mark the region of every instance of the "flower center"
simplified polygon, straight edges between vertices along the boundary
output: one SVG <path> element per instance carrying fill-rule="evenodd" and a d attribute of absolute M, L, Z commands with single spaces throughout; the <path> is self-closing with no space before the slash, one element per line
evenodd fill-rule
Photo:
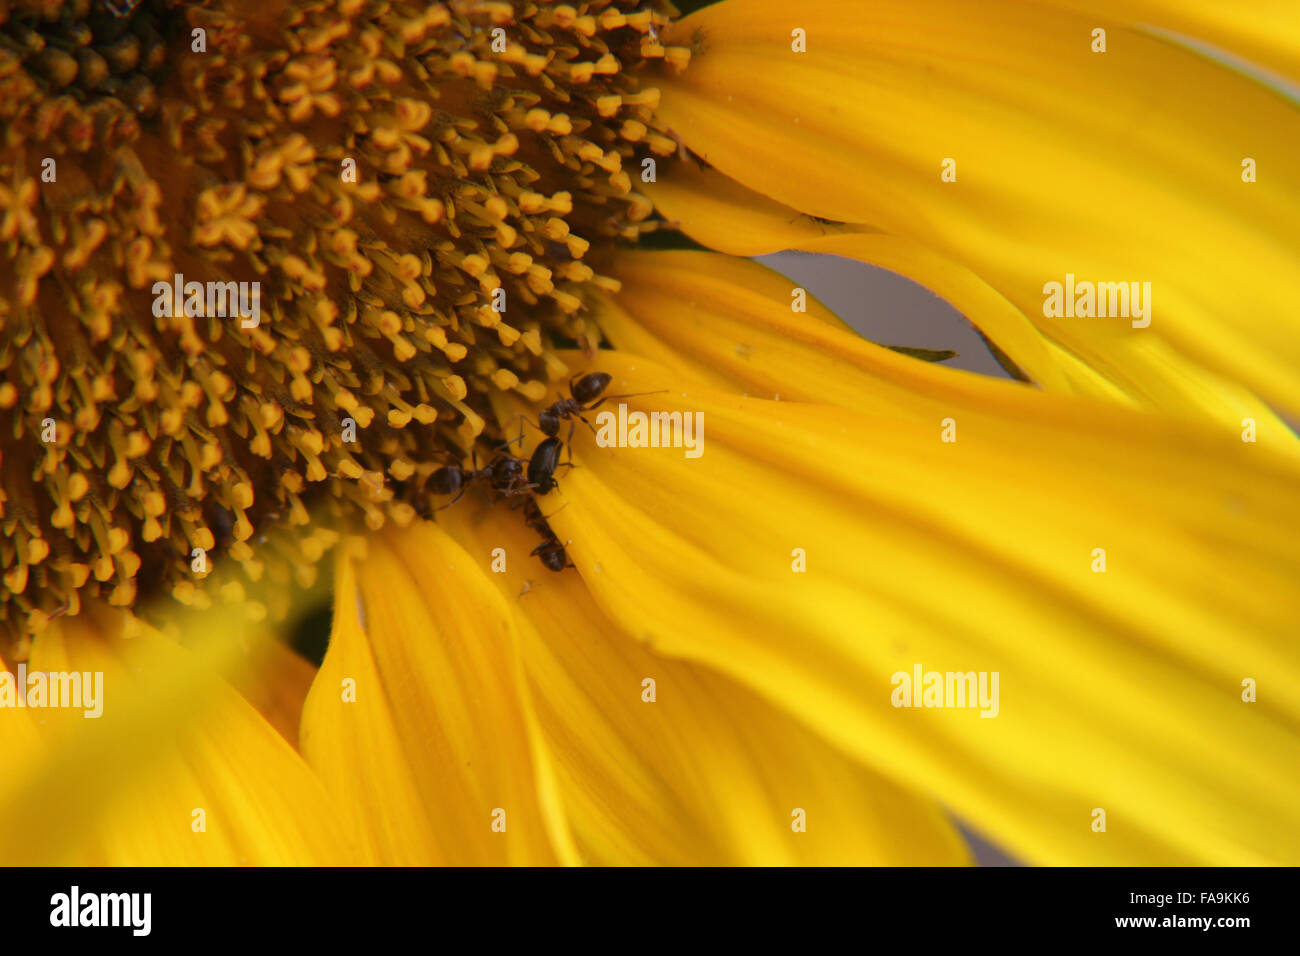
<path fill-rule="evenodd" d="M 0 12 L 0 455 L 0 633 L 34 634 L 91 595 L 125 607 L 160 589 L 199 607 L 211 600 L 201 583 L 218 557 L 250 576 L 285 574 L 324 551 L 313 523 L 319 505 L 377 528 L 427 510 L 435 470 L 501 438 L 490 412 L 494 390 L 541 402 L 564 369 L 548 354 L 553 341 L 596 346 L 599 332 L 582 317 L 589 298 L 618 288 L 597 269 L 616 241 L 637 238 L 653 208 L 632 186 L 644 158 L 678 149 L 655 122 L 654 70 L 684 67 L 690 53 L 657 40 L 672 8 L 609 0 L 573 4 L 386 0 L 15 0 Z M 276 526 L 301 529 L 290 560 L 264 561 L 255 545 Z"/>

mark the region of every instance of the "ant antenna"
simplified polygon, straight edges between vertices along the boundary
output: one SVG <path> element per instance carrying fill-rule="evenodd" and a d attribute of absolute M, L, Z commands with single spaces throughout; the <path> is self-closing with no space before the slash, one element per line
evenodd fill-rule
<path fill-rule="evenodd" d="M 541 512 L 539 504 L 538 511 L 542 518 L 548 521 L 566 507 L 567 507 L 568 501 L 566 500 L 564 504 L 560 508 L 548 515 Z"/>
<path fill-rule="evenodd" d="M 658 390 L 639 393 L 628 393 L 602 396 L 594 405 L 588 406 L 586 410 L 591 411 L 597 408 L 607 400 L 627 398 L 666 393 L 670 390 L 667 389 Z"/>

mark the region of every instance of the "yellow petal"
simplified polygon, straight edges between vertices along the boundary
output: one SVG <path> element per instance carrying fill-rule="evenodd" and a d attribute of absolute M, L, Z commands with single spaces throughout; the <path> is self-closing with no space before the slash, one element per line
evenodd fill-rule
<path fill-rule="evenodd" d="M 329 649 L 303 706 L 300 745 L 304 756 L 330 792 L 334 793 L 349 832 L 354 834 L 367 864 L 416 865 L 439 860 L 432 828 L 433 822 L 407 763 L 358 614 L 358 594 L 351 560 L 341 552 L 336 559 L 333 621 Z M 345 692 L 355 700 L 344 700 Z"/>
<path fill-rule="evenodd" d="M 656 184 L 647 187 L 661 214 L 693 238 L 714 249 L 738 256 L 753 256 L 790 249 L 855 258 L 889 270 L 914 281 L 943 298 L 992 339 L 1042 387 L 1059 391 L 1072 391 L 1039 332 L 1019 310 L 968 269 L 912 241 L 864 227 L 816 220 L 744 187 L 713 170 L 703 170 L 689 163 L 669 167 Z"/>
<path fill-rule="evenodd" d="M 1290 0 L 1255 0 L 1245 9 L 1210 0 L 1048 0 L 1054 5 L 1076 10 L 1089 15 L 1113 34 L 1116 26 L 1159 35 L 1189 45 L 1194 44 L 1245 61 L 1239 68 L 1253 76 L 1273 70 L 1292 80 L 1300 79 L 1300 21 Z M 1246 71 L 1248 65 L 1256 68 Z"/>
<path fill-rule="evenodd" d="M 941 442 L 943 422 L 876 404 L 855 410 L 724 396 L 643 359 L 612 351 L 599 356 L 616 392 L 672 391 L 625 401 L 632 408 L 704 413 L 703 455 L 688 459 L 680 448 L 599 448 L 584 429 L 575 433 L 575 467 L 561 475 L 562 492 L 546 499 L 552 523 L 604 613 L 656 652 L 709 664 L 783 706 L 850 753 L 907 786 L 931 793 L 1023 858 L 1050 863 L 1294 862 L 1300 858 L 1300 740 L 1300 668 L 1294 648 L 1300 546 L 1296 467 L 1266 449 L 1227 442 L 1218 432 L 1002 384 L 998 401 L 951 403 L 958 441 Z M 893 675 L 926 670 L 1000 674 L 998 716 L 982 720 L 975 710 L 892 707 Z M 1257 704 L 1240 699 L 1245 677 L 1271 689 Z M 1110 816 L 1105 835 L 1090 830 L 1095 807 Z M 1097 547 L 1105 549 L 1106 570 L 1096 574 Z"/>
<path fill-rule="evenodd" d="M 43 752 L 38 731 L 32 716 L 36 712 L 11 706 L 0 707 L 0 753 L 4 754 L 6 772 L 0 775 L 0 808 L 12 806 L 13 794 L 20 790 L 23 783 L 39 764 Z M 0 658 L 0 681 L 12 681 L 17 693 L 16 665 Z"/>
<path fill-rule="evenodd" d="M 886 403 L 900 415 L 924 414 L 932 422 L 952 413 L 951 401 L 1000 401 L 1002 395 L 1017 395 L 1016 402 L 1033 402 L 1033 398 L 988 378 L 911 360 L 821 320 L 824 307 L 810 299 L 807 314 L 791 312 L 791 281 L 754 262 L 697 251 L 622 253 L 613 271 L 624 284 L 624 294 L 592 304 L 596 320 L 614 346 L 653 359 L 698 380 L 756 396 L 834 404 L 853 409 Z M 1184 414 L 1216 419 L 1235 440 L 1241 438 L 1243 419 L 1251 418 L 1256 441 L 1280 453 L 1300 457 L 1300 442 L 1290 428 L 1264 405 L 1234 387 L 1196 389 L 1190 386 L 1181 395 L 1187 401 L 1170 403 Z M 1058 352 L 1047 359 L 1052 367 L 1110 401 L 1137 402 L 1089 380 L 1090 370 Z M 1168 367 L 1189 382 L 1192 369 L 1172 363 Z M 1194 394 L 1206 399 L 1202 408 L 1187 407 Z"/>
<path fill-rule="evenodd" d="M 821 221 L 748 188 L 714 169 L 700 167 L 693 162 L 666 164 L 655 182 L 643 187 L 669 225 L 680 229 L 695 240 L 716 250 L 738 256 L 755 256 L 793 248 L 853 229 L 852 225 L 831 221 Z"/>
<path fill-rule="evenodd" d="M 317 669 L 268 631 L 255 634 L 254 638 L 258 643 L 258 667 L 238 667 L 230 679 L 239 692 L 291 746 L 296 748 L 303 706 Z"/>
<path fill-rule="evenodd" d="M 101 716 L 83 717 L 86 708 L 49 708 L 26 712 L 39 730 L 40 753 L 4 794 L 0 815 L 0 860 L 47 865 L 264 865 L 335 864 L 349 860 L 349 844 L 320 785 L 285 740 L 213 672 L 217 663 L 231 663 L 213 646 L 231 633 L 232 623 L 210 614 L 212 628 L 191 628 L 199 653 L 188 652 L 117 611 L 91 609 L 74 618 L 57 622 L 34 643 L 29 670 L 102 673 Z M 0 710 L 0 724 L 12 721 L 15 712 Z"/>
<path fill-rule="evenodd" d="M 756 255 L 786 249 L 840 256 L 867 262 L 904 276 L 932 290 L 969 319 L 1039 386 L 1050 391 L 1091 396 L 1215 420 L 1237 432 L 1249 418 L 1278 441 L 1300 446 L 1290 428 L 1256 395 L 1175 352 L 1166 342 L 1148 335 L 1107 342 L 1105 353 L 1091 352 L 1083 359 L 1038 331 L 1024 313 L 967 268 L 912 241 L 855 225 L 820 223 L 744 188 L 718 173 L 679 163 L 649 189 L 662 213 L 698 241 L 732 255 Z M 634 276 L 658 261 L 642 254 L 629 259 L 644 269 L 623 270 Z M 642 313 L 641 291 L 626 297 L 628 309 Z M 633 342 L 626 347 L 652 358 L 658 355 Z M 707 260 L 706 270 L 728 268 L 718 259 Z M 780 301 L 788 306 L 789 283 Z M 673 295 L 684 295 L 689 290 L 675 289 Z"/>
<path fill-rule="evenodd" d="M 432 523 L 418 521 L 410 527 L 370 538 L 364 554 L 342 555 L 337 573 L 334 626 L 329 649 L 305 707 L 301 737 L 302 751 L 343 807 L 371 862 L 396 863 L 488 864 L 568 862 L 572 852 L 522 682 L 512 619 L 501 598 L 472 559 Z"/>
<path fill-rule="evenodd" d="M 918 243 L 970 269 L 1070 352 L 1132 389 L 1140 388 L 1141 361 L 1129 376 L 1123 342 L 1150 337 L 1278 403 L 1300 409 L 1300 338 L 1289 319 L 1300 272 L 1293 241 L 1300 225 L 1300 112 L 1271 90 L 1196 53 L 1145 33 L 1127 33 L 1100 55 L 1090 52 L 1092 17 L 1054 8 L 991 0 L 976 12 L 956 0 L 887 0 L 864 7 L 853 0 L 832 0 L 796 11 L 778 0 L 755 0 L 742 6 L 720 3 L 675 23 L 670 40 L 693 43 L 697 51 L 687 71 L 663 78 L 660 116 L 689 146 L 722 172 L 785 205 L 821 217 L 859 223 Z M 1044 316 L 1046 282 L 1065 282 L 1067 274 L 1089 282 L 1151 282 L 1149 328 L 1133 328 L 1129 320 Z M 793 28 L 807 30 L 807 53 L 791 52 Z M 1242 182 L 1242 161 L 1258 163 L 1258 182 Z M 940 180 L 944 160 L 956 161 L 956 182 Z"/>
<path fill-rule="evenodd" d="M 623 252 L 613 266 L 627 293 L 597 304 L 597 320 L 616 346 L 690 371 L 707 381 L 726 376 L 729 381 L 763 396 L 781 395 L 853 406 L 860 388 L 859 376 L 823 376 L 814 366 L 825 372 L 842 365 L 841 345 L 859 341 L 861 346 L 850 346 L 855 358 L 862 357 L 862 371 L 895 378 L 901 387 L 898 399 L 908 405 L 912 390 L 924 382 L 952 381 L 952 370 L 933 368 L 867 342 L 839 325 L 826 308 L 809 297 L 806 314 L 792 311 L 792 281 L 765 267 L 747 260 L 697 251 Z M 1026 347 L 1014 355 L 1048 380 L 1064 380 L 1040 335 L 1021 318 Z M 823 379 L 830 390 L 844 384 L 845 393 L 828 392 L 817 383 Z M 1041 356 L 1041 361 L 1024 361 L 1031 349 Z M 799 363 L 799 370 L 790 369 L 789 362 Z M 808 384 L 812 392 L 799 391 Z"/>
<path fill-rule="evenodd" d="M 495 548 L 503 549 L 504 570 L 491 576 L 519 618 L 525 664 L 540 722 L 555 762 L 564 806 L 584 860 L 609 865 L 952 864 L 969 862 L 963 841 L 933 801 L 901 789 L 852 760 L 757 695 L 711 669 L 658 656 L 630 640 L 597 608 L 579 576 L 571 571 L 553 574 L 528 554 L 539 540 L 518 515 L 499 507 L 480 514 L 471 503 L 438 516 L 458 542 L 487 565 Z"/>

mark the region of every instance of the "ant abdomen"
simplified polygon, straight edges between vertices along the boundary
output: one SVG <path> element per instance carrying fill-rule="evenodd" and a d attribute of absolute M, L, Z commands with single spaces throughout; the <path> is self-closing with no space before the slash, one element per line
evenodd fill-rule
<path fill-rule="evenodd" d="M 612 375 L 604 372 L 591 372 L 578 379 L 570 389 L 572 398 L 580 404 L 585 405 L 597 399 L 604 391 L 612 380 Z"/>

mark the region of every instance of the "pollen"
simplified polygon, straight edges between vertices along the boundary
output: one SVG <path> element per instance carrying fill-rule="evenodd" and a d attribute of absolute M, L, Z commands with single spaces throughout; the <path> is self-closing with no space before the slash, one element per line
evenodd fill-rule
<path fill-rule="evenodd" d="M 690 52 L 657 42 L 675 11 L 667 4 L 606 0 L 579 3 L 373 0 L 139 0 L 14 0 L 0 5 L 0 574 L 0 653 L 16 656 L 49 621 L 96 599 L 131 608 L 162 594 L 194 608 L 241 602 L 255 615 L 282 613 L 289 588 L 311 586 L 317 563 L 348 527 L 376 528 L 430 514 L 428 479 L 439 467 L 503 440 L 491 410 L 494 391 L 539 401 L 565 372 L 550 343 L 597 347 L 595 324 L 582 318 L 593 298 L 619 288 L 600 271 L 612 248 L 650 228 L 651 203 L 635 190 L 642 159 L 674 141 L 655 119 L 656 75 L 685 67 Z"/>

